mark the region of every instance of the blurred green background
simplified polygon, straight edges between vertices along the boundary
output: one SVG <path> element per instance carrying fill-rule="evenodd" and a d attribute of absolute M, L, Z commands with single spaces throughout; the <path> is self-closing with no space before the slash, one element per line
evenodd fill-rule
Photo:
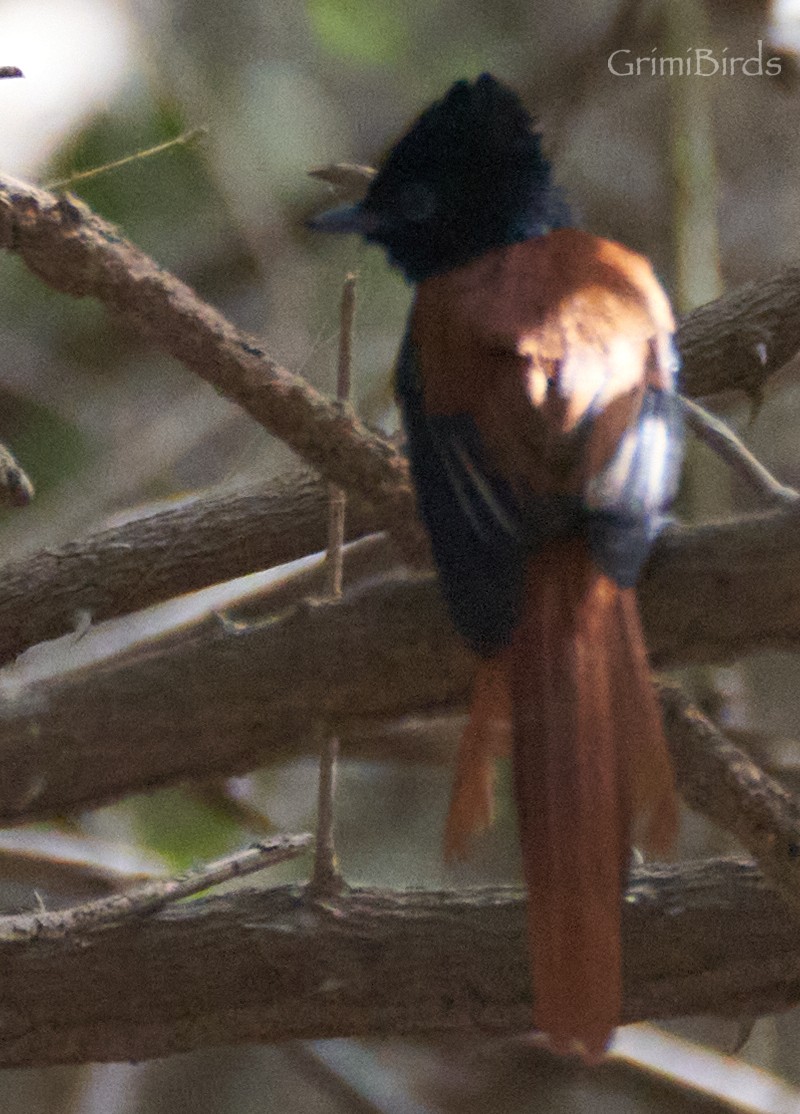
<path fill-rule="evenodd" d="M 71 186 L 79 196 L 244 329 L 259 335 L 268 354 L 333 393 L 340 283 L 349 269 L 359 275 L 353 399 L 365 420 L 392 432 L 391 367 L 410 293 L 376 250 L 307 233 L 302 220 L 333 199 L 325 186 L 306 177 L 309 168 L 337 160 L 373 164 L 414 115 L 455 79 L 489 70 L 516 86 L 542 122 L 558 174 L 584 226 L 648 253 L 681 309 L 800 258 L 800 98 L 792 49 L 800 19 L 791 4 L 668 2 L 565 4 L 556 0 L 294 0 L 0 0 L 0 64 L 21 66 L 26 80 L 0 82 L 0 171 L 48 185 L 203 127 L 203 136 Z M 0 255 L 0 439 L 10 444 L 38 487 L 34 506 L 0 518 L 0 540 L 6 560 L 78 536 L 88 529 L 200 489 L 236 489 L 290 467 L 289 452 L 183 368 L 152 350 L 93 302 L 71 300 L 44 287 L 11 255 Z M 696 1101 L 663 1078 L 615 1069 L 594 1077 L 550 1065 L 530 1050 L 468 1041 L 435 1048 L 402 1042 L 218 1050 L 150 1065 L 0 1073 L 0 1109 L 60 1114 L 366 1110 L 682 1110 Z M 87 857 L 108 855 L 118 867 L 183 866 L 239 847 L 258 829 L 257 812 L 289 831 L 313 824 L 316 771 L 308 762 L 239 778 L 229 791 L 254 811 L 249 820 L 214 793 L 171 790 L 121 804 L 46 831 L 10 833 L 7 846 L 27 846 L 34 835 L 61 851 L 67 838 Z M 390 885 L 444 885 L 518 878 L 509 805 L 472 864 L 452 872 L 442 866 L 438 843 L 450 774 L 441 768 L 343 762 L 339 803 L 339 851 L 347 879 Z M 750 732 L 761 758 L 791 781 L 797 762 L 800 674 L 793 658 L 771 654 L 727 670 L 685 678 L 731 729 Z M 783 48 L 780 78 L 736 76 L 678 80 L 615 77 L 606 64 L 611 44 L 645 55 L 673 44 L 750 56 L 759 40 Z M 764 400 L 714 400 L 758 454 L 785 482 L 800 484 L 800 391 L 789 371 Z M 800 1020 L 792 1015 L 759 1021 L 742 1054 L 800 1086 Z M 708 453 L 693 450 L 683 500 L 685 514 L 707 516 L 750 505 Z M 728 839 L 688 816 L 681 853 L 700 854 L 735 849 Z M 70 640 L 10 667 L 57 671 L 75 664 Z M 734 1047 L 736 1025 L 695 1023 L 684 1030 L 720 1048 Z M 20 892 L 0 882 L 5 908 L 30 907 L 35 884 Z M 767 1082 L 753 1102 L 767 1111 L 786 1098 Z M 670 1067 L 677 1078 L 689 1074 L 689 1060 L 675 1044 Z M 124 643 L 127 621 L 106 625 Z M 689 133 L 698 141 L 690 157 L 680 140 Z"/>

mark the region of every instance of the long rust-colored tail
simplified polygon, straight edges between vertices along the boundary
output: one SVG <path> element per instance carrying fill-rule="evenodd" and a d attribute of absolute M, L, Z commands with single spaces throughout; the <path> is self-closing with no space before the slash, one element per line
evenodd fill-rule
<path fill-rule="evenodd" d="M 502 749 L 502 719 L 512 705 L 514 779 L 524 866 L 529 895 L 529 935 L 535 1003 L 534 1024 L 560 1052 L 580 1052 L 591 1061 L 601 1055 L 621 1017 L 622 994 L 620 920 L 634 824 L 637 840 L 654 850 L 666 850 L 674 838 L 677 822 L 677 799 L 659 711 L 651 683 L 634 592 L 621 589 L 593 566 L 584 543 L 578 540 L 552 544 L 528 565 L 522 618 L 506 653 L 479 668 L 468 727 L 464 733 L 446 834 L 447 853 L 463 853 L 469 836 L 489 822 L 492 760 Z"/>
<path fill-rule="evenodd" d="M 633 589 L 623 590 L 594 567 L 582 540 L 553 544 L 528 565 L 522 618 L 511 645 L 509 672 L 514 724 L 513 767 L 524 866 L 529 895 L 529 928 L 535 1003 L 534 1022 L 556 1049 L 567 1052 L 581 1049 L 589 1059 L 601 1055 L 622 1015 L 621 903 L 628 870 L 633 822 L 641 820 L 643 842 L 662 850 L 672 842 L 678 821 L 673 776 L 649 673 Z"/>

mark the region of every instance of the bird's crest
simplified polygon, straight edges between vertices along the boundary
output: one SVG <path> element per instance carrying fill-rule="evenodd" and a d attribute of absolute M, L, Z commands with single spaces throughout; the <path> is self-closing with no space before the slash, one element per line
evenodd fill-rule
<path fill-rule="evenodd" d="M 384 246 L 390 260 L 413 283 L 453 269 L 492 249 L 540 235 L 570 223 L 567 207 L 553 181 L 534 122 L 515 92 L 487 73 L 472 81 L 457 81 L 442 98 L 427 109 L 387 153 L 361 204 L 342 208 L 313 221 L 311 226 L 332 231 L 360 232 L 366 239 Z"/>

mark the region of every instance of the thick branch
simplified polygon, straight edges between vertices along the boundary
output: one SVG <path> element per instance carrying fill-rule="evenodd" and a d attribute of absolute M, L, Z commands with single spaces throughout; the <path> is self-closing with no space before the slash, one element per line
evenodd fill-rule
<path fill-rule="evenodd" d="M 272 481 L 268 487 L 203 496 L 56 548 L 45 549 L 3 567 L 0 576 L 0 665 L 31 645 L 73 630 L 78 612 L 88 612 L 95 622 L 133 611 L 203 587 L 321 551 L 326 543 L 326 486 L 311 474 L 300 472 Z M 372 531 L 378 519 L 367 503 L 351 500 L 346 526 L 348 539 Z"/>
<path fill-rule="evenodd" d="M 221 1043 L 476 1030 L 513 1034 L 529 1027 L 531 1004 L 522 897 L 508 888 L 455 893 L 353 891 L 314 906 L 298 887 L 195 900 L 146 918 L 63 939 L 0 943 L 0 1063 L 7 1066 L 141 1059 Z M 732 1015 L 780 1010 L 800 1001 L 800 948 L 794 920 L 753 868 L 732 859 L 707 863 L 637 870 L 624 910 L 627 1021 L 711 1012 Z"/>
<path fill-rule="evenodd" d="M 19 182 L 0 182 L 0 245 L 15 251 L 44 282 L 69 294 L 96 296 L 145 335 L 214 384 L 330 478 L 375 503 L 380 521 L 391 525 L 400 535 L 414 528 L 404 460 L 397 451 L 326 400 L 299 378 L 279 367 L 216 312 L 84 206 Z M 201 552 L 208 535 L 203 530 L 196 549 L 187 541 L 186 576 L 178 577 L 166 551 L 173 545 L 170 526 L 195 525 L 181 508 L 151 526 L 168 529 L 169 537 L 163 548 L 146 527 L 127 527 L 37 558 L 29 565 L 15 565 L 6 572 L 8 583 L 1 604 L 0 662 L 35 641 L 70 629 L 76 608 L 103 617 L 165 598 L 166 592 L 183 591 L 258 567 L 259 559 L 246 560 L 247 544 L 232 546 L 229 565 Z M 797 351 L 800 334 L 800 268 L 788 268 L 768 283 L 745 288 L 689 315 L 679 331 L 688 392 L 703 395 L 736 386 L 754 392 Z M 246 528 L 243 504 L 233 499 L 230 511 L 233 526 Z M 146 577 L 132 566 L 139 561 L 148 566 Z M 273 555 L 255 543 L 253 552 Z M 124 582 L 129 567 L 133 582 Z"/>
<path fill-rule="evenodd" d="M 677 339 L 683 363 L 682 382 L 684 392 L 694 398 L 733 390 L 741 390 L 754 397 L 760 396 L 769 378 L 787 364 L 800 350 L 800 266 L 787 266 L 768 280 L 747 284 L 686 315 L 679 324 Z"/>
<path fill-rule="evenodd" d="M 762 870 L 780 890 L 782 896 L 800 913 L 800 801 L 757 766 L 749 756 L 732 742 L 694 707 L 680 689 L 665 685 L 660 692 L 665 729 L 681 794 L 688 805 L 731 833 L 757 860 Z"/>
<path fill-rule="evenodd" d="M 693 661 L 725 662 L 764 648 L 796 649 L 800 641 L 800 509 L 795 505 L 787 509 L 746 516 L 729 521 L 692 527 L 676 527 L 662 533 L 645 569 L 638 594 L 652 660 L 657 667 L 666 668 Z"/>
<path fill-rule="evenodd" d="M 73 296 L 94 296 L 158 346 L 181 361 L 239 405 L 331 480 L 376 503 L 390 525 L 410 516 L 412 502 L 405 461 L 393 447 L 317 393 L 305 381 L 274 363 L 253 340 L 239 333 L 225 318 L 84 206 L 71 197 L 55 195 L 8 178 L 0 183 L 0 246 L 18 253 L 29 268 L 48 285 Z M 687 316 L 678 332 L 687 394 L 703 395 L 734 388 L 754 393 L 800 349 L 800 268 L 789 266 L 767 283 L 751 284 Z"/>
<path fill-rule="evenodd" d="M 342 726 L 366 719 L 389 719 L 463 701 L 473 665 L 447 620 L 433 576 L 390 578 L 347 595 L 341 603 L 300 606 L 266 624 L 234 629 L 225 624 L 146 655 L 34 685 L 0 704 L 0 818 L 10 822 L 83 807 L 155 785 L 253 768 L 267 757 L 274 760 L 301 750 L 321 720 Z M 761 567 L 760 589 L 777 593 L 771 610 L 763 600 L 755 624 L 746 604 L 753 589 L 749 564 L 732 559 L 729 547 L 711 545 L 712 575 L 702 576 L 706 528 L 675 536 L 672 561 L 655 566 L 644 587 L 650 637 L 663 664 L 694 658 L 698 643 L 707 651 L 765 644 L 779 631 L 797 638 L 800 623 L 787 602 L 800 596 L 800 546 L 773 550 L 777 567 Z"/>
<path fill-rule="evenodd" d="M 23 690 L 18 701 L 6 700 L 0 722 L 0 817 L 9 822 L 90 806 L 155 785 L 249 769 L 263 761 L 308 752 L 321 721 L 342 729 L 370 720 L 389 720 L 428 709 L 451 708 L 465 700 L 473 663 L 448 624 L 432 576 L 389 578 L 348 594 L 340 603 L 302 605 L 268 623 L 238 629 L 226 624 L 149 655 Z M 760 567 L 764 590 L 776 591 L 770 608 L 763 597 L 757 621 L 765 625 L 753 636 L 754 619 L 745 606 L 754 576 L 747 561 L 731 560 L 731 551 L 742 525 L 677 531 L 664 543 L 672 558 L 655 564 L 645 584 L 645 602 L 654 618 L 652 637 L 662 661 L 674 663 L 691 657 L 698 642 L 705 650 L 767 644 L 777 633 L 797 639 L 800 625 L 789 601 L 800 593 L 794 532 L 800 517 L 795 511 L 760 516 L 743 533 L 762 547 L 771 537 L 773 564 Z M 789 893 L 798 890 L 796 861 L 785 849 L 800 841 L 797 819 L 776 790 L 765 813 L 748 812 L 748 771 L 739 789 L 731 793 L 714 752 L 706 722 L 667 700 L 667 725 L 688 799 L 736 833 Z M 661 613 L 694 613 L 697 630 L 678 624 L 678 639 Z M 708 798 L 708 784 L 724 790 L 721 798 Z"/>
<path fill-rule="evenodd" d="M 31 271 L 51 287 L 73 296 L 94 296 L 152 342 L 207 380 L 327 477 L 379 506 L 388 525 L 397 516 L 408 520 L 413 506 L 405 459 L 390 444 L 367 429 L 350 411 L 343 411 L 300 378 L 273 362 L 253 339 L 237 331 L 219 312 L 201 301 L 193 291 L 120 236 L 118 231 L 68 194 L 61 197 L 8 178 L 0 183 L 0 247 L 17 252 Z"/>
<path fill-rule="evenodd" d="M 227 623 L 147 655 L 38 685 L 0 703 L 0 819 L 13 820 L 72 809 L 160 784 L 253 768 L 267 755 L 279 759 L 304 746 L 321 721 L 393 717 L 413 709 L 450 704 L 465 694 L 471 663 L 444 615 L 432 576 L 419 579 L 388 579 L 335 603 L 301 605 L 267 623 L 238 629 Z"/>
<path fill-rule="evenodd" d="M 6 565 L 0 580 L 0 665 L 30 645 L 73 629 L 77 612 L 87 612 L 96 620 L 120 615 L 185 592 L 321 550 L 326 542 L 326 496 L 323 484 L 301 471 L 255 491 L 205 496 Z M 655 661 L 720 660 L 763 645 L 795 644 L 800 608 L 792 583 L 800 570 L 793 555 L 800 540 L 800 514 L 792 509 L 704 527 L 672 530 L 659 541 L 646 572 L 642 600 Z M 351 499 L 347 521 L 349 539 L 375 528 L 378 517 L 365 502 Z M 707 599 L 709 584 L 719 607 L 725 606 L 731 627 L 722 612 L 711 614 Z"/>

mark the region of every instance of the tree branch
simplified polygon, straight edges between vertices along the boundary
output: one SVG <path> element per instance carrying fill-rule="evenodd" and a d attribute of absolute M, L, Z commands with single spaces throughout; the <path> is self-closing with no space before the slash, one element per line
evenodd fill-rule
<path fill-rule="evenodd" d="M 651 659 L 657 668 L 669 668 L 695 661 L 724 663 L 765 648 L 796 649 L 800 643 L 800 508 L 796 503 L 789 508 L 749 515 L 723 522 L 667 529 L 660 537 L 644 570 L 638 593 Z"/>
<path fill-rule="evenodd" d="M 175 878 L 155 878 L 127 887 L 124 891 L 107 895 L 57 911 L 38 910 L 33 913 L 0 916 L 0 942 L 8 944 L 44 939 L 57 940 L 82 937 L 85 933 L 151 914 L 187 897 L 192 897 L 208 889 L 298 857 L 311 846 L 312 838 L 308 834 L 274 836 L 224 858 L 189 871 Z"/>
<path fill-rule="evenodd" d="M 118 616 L 224 580 L 275 566 L 325 549 L 327 489 L 313 474 L 299 471 L 256 489 L 205 495 L 55 548 L 45 549 L 3 566 L 0 582 L 0 665 L 30 646 L 73 630 L 78 612 L 89 613 L 94 622 Z M 347 521 L 348 540 L 375 530 L 378 517 L 365 501 L 351 500 Z"/>
<path fill-rule="evenodd" d="M 756 859 L 763 872 L 776 886 L 785 900 L 800 914 L 800 801 L 758 767 L 755 762 L 696 709 L 679 688 L 662 685 L 660 692 L 665 729 L 680 791 L 687 805 L 732 834 Z"/>
<path fill-rule="evenodd" d="M 14 181 L 0 181 L 0 245 L 16 252 L 45 283 L 70 294 L 96 296 L 145 335 L 206 378 L 332 479 L 376 506 L 373 515 L 352 499 L 352 514 L 365 516 L 361 527 L 354 521 L 351 535 L 387 522 L 402 539 L 416 530 L 404 461 L 395 449 L 271 360 L 216 312 L 81 204 Z M 321 549 L 300 489 L 297 530 L 293 530 L 290 512 L 274 503 L 262 513 L 280 519 L 287 530 L 285 544 L 272 545 L 280 535 L 269 531 L 257 541 L 262 512 L 246 496 L 207 506 L 212 518 L 204 518 L 205 506 L 182 508 L 101 534 L 9 567 L 0 604 L 0 662 L 35 642 L 71 630 L 76 609 L 103 618 L 300 554 L 302 537 Z M 749 286 L 687 316 L 679 332 L 688 392 L 706 394 L 735 387 L 754 392 L 800 347 L 800 268 L 787 268 L 767 284 Z M 227 514 L 246 537 L 223 558 L 216 532 Z M 407 544 L 415 552 L 418 538 Z"/>
<path fill-rule="evenodd" d="M 325 487 L 308 473 L 298 472 L 257 490 L 200 496 L 193 500 L 5 565 L 0 586 L 0 665 L 29 646 L 73 629 L 77 612 L 87 612 L 97 621 L 133 611 L 201 587 L 323 550 L 327 538 Z M 797 508 L 698 527 L 675 527 L 661 537 L 647 567 L 641 594 L 654 662 L 660 665 L 673 661 L 729 659 L 763 645 L 795 645 L 800 624 L 800 603 L 792 585 L 800 564 L 793 556 L 794 546 L 800 544 L 800 518 Z M 355 538 L 376 528 L 379 518 L 363 500 L 350 500 L 346 537 Z M 706 594 L 710 589 L 727 614 L 710 615 Z"/>
<path fill-rule="evenodd" d="M 477 1030 L 514 1034 L 530 1025 L 531 995 L 525 945 L 524 903 L 519 892 L 500 888 L 463 893 L 351 891 L 315 904 L 299 886 L 263 892 L 249 891 L 172 906 L 151 917 L 59 938 L 0 943 L 0 1065 L 15 1067 L 108 1060 L 138 1060 L 220 1043 Z M 734 859 L 636 870 L 624 908 L 626 1020 L 704 1013 L 729 1014 L 776 1011 L 800 1002 L 800 949 L 795 922 L 752 867 Z"/>
<path fill-rule="evenodd" d="M 341 603 L 299 606 L 267 623 L 238 629 L 221 623 L 172 645 L 104 666 L 25 687 L 0 703 L 0 820 L 16 822 L 86 807 L 132 792 L 188 778 L 229 774 L 296 753 L 322 720 L 342 727 L 367 719 L 387 719 L 462 702 L 467 692 L 473 662 L 448 623 L 433 576 L 390 579 L 347 594 Z M 699 594 L 710 615 L 717 615 L 711 591 Z M 662 659 L 677 660 L 658 635 Z M 667 597 L 662 605 L 678 610 L 679 599 Z M 724 614 L 719 620 L 727 628 L 731 621 Z M 703 633 L 712 641 L 708 620 Z"/>
<path fill-rule="evenodd" d="M 155 345 L 181 361 L 238 405 L 328 478 L 380 507 L 384 525 L 391 525 L 397 516 L 406 523 L 411 519 L 413 503 L 405 458 L 387 441 L 371 432 L 355 415 L 324 398 L 305 381 L 272 361 L 253 339 L 236 330 L 218 311 L 200 300 L 192 290 L 119 235 L 119 231 L 68 194 L 59 197 L 25 183 L 0 179 L 0 247 L 16 252 L 34 274 L 50 286 L 71 296 L 94 296 Z"/>
<path fill-rule="evenodd" d="M 0 819 L 17 822 L 93 806 L 129 793 L 183 780 L 229 774 L 314 748 L 320 724 L 346 734 L 347 726 L 463 704 L 474 664 L 449 625 L 432 576 L 394 577 L 349 592 L 340 603 L 307 603 L 266 622 L 239 628 L 224 623 L 158 652 L 33 686 L 0 708 Z M 768 779 L 757 781 L 752 764 L 669 689 L 664 697 L 668 736 L 686 799 L 736 834 L 793 899 L 800 889 L 800 860 L 790 848 L 800 845 L 800 829 L 793 801 Z M 716 561 L 725 553 L 727 579 L 718 584 L 715 567 L 702 583 L 696 554 L 721 527 L 674 531 L 672 565 L 696 571 L 688 607 L 701 609 L 705 625 L 698 634 L 703 646 L 742 645 L 747 633 L 734 629 L 745 607 L 720 606 L 719 591 L 743 600 L 752 586 L 747 561 L 732 560 L 730 546 L 710 544 Z M 790 533 L 788 550 L 770 549 L 777 567 L 760 569 L 765 583 L 777 589 L 771 611 L 762 600 L 762 618 L 771 637 L 780 619 L 783 633 L 797 639 L 800 627 L 787 604 L 786 583 L 797 596 L 799 549 Z M 674 569 L 668 565 L 659 585 L 657 568 L 647 580 L 645 600 L 677 613 L 685 602 L 671 592 Z M 667 644 L 655 629 L 662 659 L 673 664 L 692 654 L 693 642 Z M 780 531 L 788 518 L 800 523 L 800 514 L 785 511 L 755 518 L 754 530 L 763 544 L 767 519 Z M 714 636 L 714 616 L 725 637 Z M 686 572 L 677 576 L 682 585 L 692 580 Z M 737 587 L 735 573 L 746 579 Z"/>
<path fill-rule="evenodd" d="M 768 280 L 747 284 L 685 315 L 679 323 L 677 341 L 682 360 L 682 390 L 689 396 L 698 397 L 739 390 L 754 398 L 760 398 L 769 379 L 795 357 L 800 349 L 800 266 L 792 265 L 784 268 Z"/>
<path fill-rule="evenodd" d="M 690 399 L 679 396 L 687 426 L 695 435 L 712 449 L 727 465 L 760 499 L 765 506 L 784 506 L 794 503 L 800 496 L 793 488 L 780 483 L 758 459 L 751 453 L 728 425 Z"/>
<path fill-rule="evenodd" d="M 408 530 L 413 504 L 405 459 L 388 442 L 372 433 L 349 412 L 344 413 L 300 378 L 273 362 L 255 342 L 235 329 L 225 318 L 118 233 L 116 229 L 69 195 L 60 197 L 21 182 L 0 179 L 0 247 L 17 252 L 30 270 L 49 286 L 71 295 L 96 297 L 148 339 L 206 379 L 332 481 L 375 503 L 384 523 L 402 535 Z M 735 388 L 753 394 L 800 349 L 800 267 L 787 267 L 769 282 L 749 285 L 687 315 L 677 335 L 684 363 L 684 387 L 689 395 L 705 395 Z"/>

